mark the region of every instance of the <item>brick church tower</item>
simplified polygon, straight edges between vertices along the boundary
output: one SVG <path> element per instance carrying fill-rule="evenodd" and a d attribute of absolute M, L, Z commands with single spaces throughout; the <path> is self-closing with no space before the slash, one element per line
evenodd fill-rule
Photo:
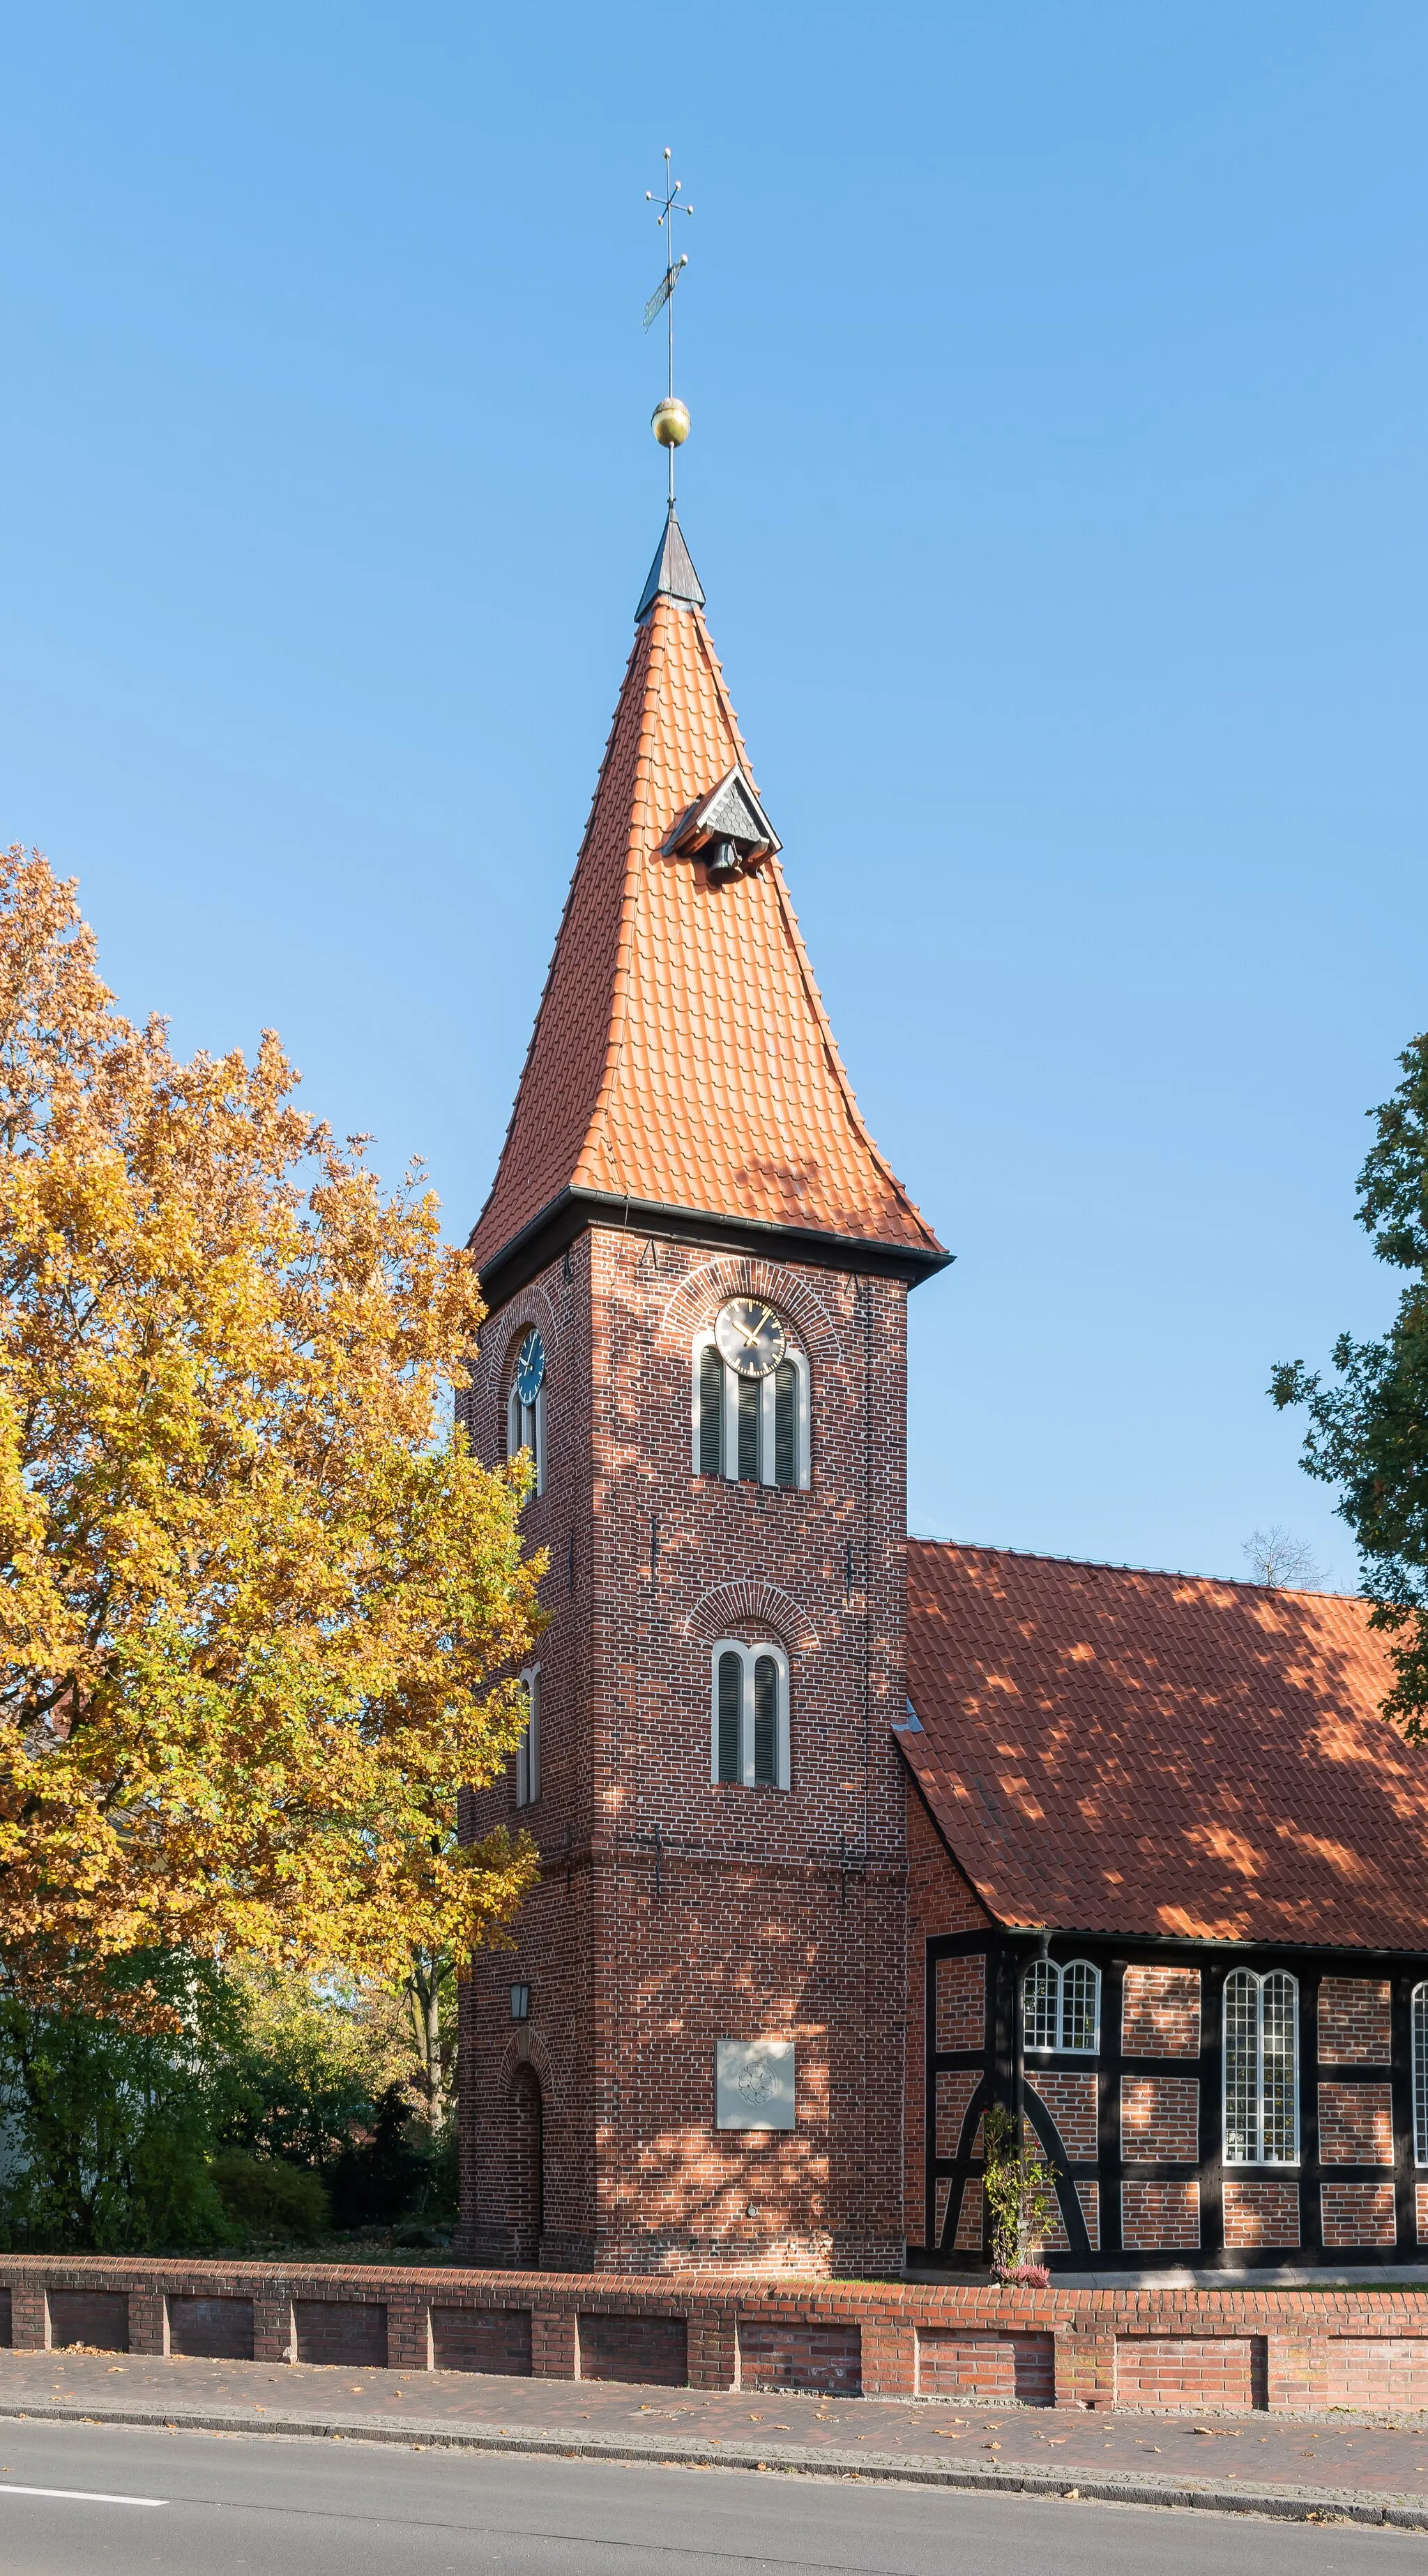
<path fill-rule="evenodd" d="M 879 2273 L 901 2268 L 907 1878 L 903 1783 L 888 1728 L 905 1708 L 905 1295 L 948 1258 L 871 1141 L 838 1058 L 703 614 L 703 596 L 671 501 L 493 1189 L 472 1237 L 490 1310 L 466 1407 L 472 1443 L 488 1461 L 530 1446 L 540 1471 L 525 1528 L 550 1557 L 527 1740 L 504 1782 L 462 1801 L 466 1832 L 524 1823 L 539 1844 L 542 1871 L 506 1953 L 482 1954 L 463 1996 L 461 2253 L 473 2261 L 648 2271 L 709 2265 Z"/>

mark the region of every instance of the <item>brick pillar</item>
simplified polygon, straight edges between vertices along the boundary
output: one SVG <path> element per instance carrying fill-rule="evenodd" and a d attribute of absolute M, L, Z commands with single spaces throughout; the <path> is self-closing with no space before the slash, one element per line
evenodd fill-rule
<path fill-rule="evenodd" d="M 863 2322 L 861 2340 L 862 2393 L 867 2397 L 887 2398 L 913 2396 L 916 2392 L 917 2370 L 917 2337 L 913 2323 L 900 2317 L 888 2319 L 868 2318 Z"/>
<path fill-rule="evenodd" d="M 1115 2390 L 1115 2333 L 1074 2327 L 1053 2336 L 1054 2404 L 1104 2410 L 1113 2407 Z"/>
<path fill-rule="evenodd" d="M 534 2307 L 531 2320 L 532 2332 L 531 2370 L 533 2376 L 573 2380 L 580 2376 L 575 2312 L 545 2310 Z"/>
<path fill-rule="evenodd" d="M 11 2298 L 12 2349 L 35 2351 L 50 2348 L 49 2314 L 46 2293 L 42 2283 L 26 2282 L 13 2284 Z"/>
<path fill-rule="evenodd" d="M 690 2309 L 687 2324 L 688 2385 L 692 2388 L 713 2390 L 733 2388 L 738 2383 L 738 2357 L 736 2313 L 732 2307 L 708 2305 Z"/>
<path fill-rule="evenodd" d="M 1269 2410 L 1303 2410 L 1311 2405 L 1311 2346 L 1307 2336 L 1276 2330 L 1266 2335 L 1266 2403 Z"/>
<path fill-rule="evenodd" d="M 296 2357 L 295 2321 L 291 2299 L 286 2293 L 261 2294 L 255 2291 L 253 2302 L 253 2356 L 255 2360 L 271 2362 L 293 2362 Z"/>
<path fill-rule="evenodd" d="M 169 2335 L 168 2300 L 163 2290 L 152 2288 L 131 2288 L 128 2297 L 128 2348 L 131 2353 L 153 2356 L 166 2356 L 170 2350 Z"/>
<path fill-rule="evenodd" d="M 431 2308 L 429 2294 L 417 2294 L 410 2296 L 389 2293 L 387 2300 L 387 2367 L 409 2371 L 426 2371 L 432 2368 Z"/>

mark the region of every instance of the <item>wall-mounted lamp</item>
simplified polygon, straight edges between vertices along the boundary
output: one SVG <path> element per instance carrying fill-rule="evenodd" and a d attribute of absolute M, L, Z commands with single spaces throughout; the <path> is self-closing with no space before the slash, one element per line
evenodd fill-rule
<path fill-rule="evenodd" d="M 512 1983 L 510 1990 L 511 2017 L 513 2021 L 527 2021 L 530 2014 L 531 1989 L 529 1983 Z"/>

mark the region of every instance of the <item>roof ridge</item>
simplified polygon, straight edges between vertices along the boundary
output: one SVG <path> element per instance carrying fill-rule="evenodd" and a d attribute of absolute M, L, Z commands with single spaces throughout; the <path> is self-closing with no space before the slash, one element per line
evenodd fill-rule
<path fill-rule="evenodd" d="M 1206 1583 L 1294 1598 L 1359 1600 L 1367 1597 L 1361 1593 L 1324 1590 L 1311 1587 L 1255 1583 L 1251 1578 L 1201 1573 L 1181 1568 L 1148 1566 L 1130 1561 L 1082 1558 L 1068 1553 L 1023 1548 L 977 1541 L 958 1540 L 933 1534 L 908 1531 L 908 1543 L 984 1555 L 1005 1556 L 1027 1561 L 1083 1566 L 1089 1570 L 1127 1571 L 1163 1580 Z"/>

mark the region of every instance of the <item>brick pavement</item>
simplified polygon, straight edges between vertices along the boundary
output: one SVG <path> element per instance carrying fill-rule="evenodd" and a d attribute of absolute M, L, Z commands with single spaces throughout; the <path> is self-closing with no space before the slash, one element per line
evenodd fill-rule
<path fill-rule="evenodd" d="M 744 2466 L 760 2456 L 777 2465 L 879 2474 L 953 2468 L 977 2476 L 1024 2473 L 1071 2486 L 1163 2485 L 1172 2489 L 1293 2499 L 1305 2510 L 1390 2498 L 1428 2514 L 1428 2415 L 1376 2416 L 1345 2411 L 1333 2419 L 1213 2411 L 1179 2414 L 856 2399 L 746 2390 L 709 2392 L 592 2381 L 554 2382 L 470 2372 L 377 2370 L 297 2364 L 233 2363 L 109 2354 L 0 2352 L 0 2415 L 49 2415 L 207 2424 L 213 2430 L 304 2430 L 411 2440 L 459 2438 L 601 2451 L 619 2445 L 653 2457 L 691 2448 Z"/>

